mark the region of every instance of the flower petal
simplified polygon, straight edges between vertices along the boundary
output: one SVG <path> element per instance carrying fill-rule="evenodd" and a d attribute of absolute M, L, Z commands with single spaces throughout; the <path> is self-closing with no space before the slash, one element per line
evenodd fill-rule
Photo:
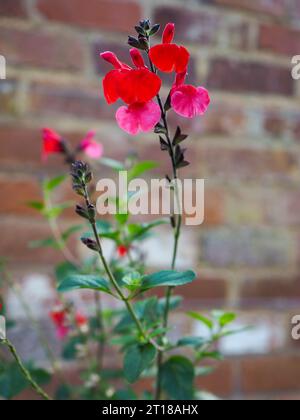
<path fill-rule="evenodd" d="M 140 132 L 148 132 L 154 129 L 155 126 L 159 121 L 161 117 L 161 111 L 158 105 L 152 101 L 145 103 L 137 103 L 127 106 L 129 107 L 124 106 L 119 108 L 116 114 L 116 118 L 119 126 L 126 132 L 132 135 L 136 135 Z"/>
<path fill-rule="evenodd" d="M 99 159 L 103 154 L 103 145 L 94 140 L 95 133 L 94 131 L 90 131 L 85 138 L 81 141 L 80 146 L 81 150 L 89 157 L 93 159 Z"/>
<path fill-rule="evenodd" d="M 184 117 L 189 118 L 193 118 L 199 115 L 203 115 L 206 111 L 209 105 L 210 101 L 209 94 L 207 90 L 201 87 L 196 88 L 196 87 L 189 85 L 184 85 L 174 90 L 171 99 L 171 103 L 172 107 L 176 113 Z"/>
<path fill-rule="evenodd" d="M 173 23 L 168 23 L 165 27 L 162 38 L 162 42 L 165 44 L 169 44 L 173 41 L 175 33 L 175 24 Z"/>
<path fill-rule="evenodd" d="M 150 49 L 149 54 L 150 59 L 153 63 L 160 71 L 169 73 L 174 71 L 176 63 L 178 50 L 178 46 L 174 44 L 161 44 L 154 46 Z"/>
<path fill-rule="evenodd" d="M 120 71 L 118 70 L 112 70 L 104 77 L 103 81 L 103 85 L 104 95 L 106 100 L 108 104 L 112 104 L 116 102 L 119 99 L 120 95 L 119 95 L 117 87 L 120 80 L 122 76 Z"/>
<path fill-rule="evenodd" d="M 160 78 L 156 75 L 145 68 L 140 69 L 136 69 L 129 71 L 122 71 L 122 78 L 119 78 L 117 88 L 119 95 L 124 102 L 128 104 L 140 103 L 144 103 L 149 101 L 155 97 L 158 93 L 160 89 L 162 83 Z"/>
<path fill-rule="evenodd" d="M 177 56 L 175 65 L 175 69 L 176 73 L 181 73 L 186 71 L 190 57 L 190 55 L 188 51 L 185 47 L 181 46 L 179 46 L 177 52 Z"/>

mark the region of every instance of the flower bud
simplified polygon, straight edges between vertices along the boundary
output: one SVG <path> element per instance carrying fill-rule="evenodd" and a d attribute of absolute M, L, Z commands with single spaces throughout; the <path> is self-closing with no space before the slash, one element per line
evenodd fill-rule
<path fill-rule="evenodd" d="M 85 208 L 84 208 L 80 205 L 76 205 L 75 212 L 81 217 L 86 218 L 84 219 L 89 219 L 89 215 Z"/>
<path fill-rule="evenodd" d="M 81 238 L 82 243 L 88 247 L 86 248 L 88 248 L 94 251 L 98 252 L 99 250 L 99 249 L 98 245 L 96 241 L 89 238 Z"/>

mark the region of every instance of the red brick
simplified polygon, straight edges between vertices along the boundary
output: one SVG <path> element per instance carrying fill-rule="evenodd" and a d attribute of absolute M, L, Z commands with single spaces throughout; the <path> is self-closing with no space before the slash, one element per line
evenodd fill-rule
<path fill-rule="evenodd" d="M 29 262 L 39 264 L 49 264 L 58 262 L 62 260 L 62 258 L 59 251 L 46 248 L 40 249 L 30 249 L 29 246 L 30 241 L 41 240 L 51 236 L 50 230 L 45 222 L 43 222 L 38 224 L 25 219 L 14 220 L 12 219 L 6 220 L 2 218 L 0 223 L 1 237 L 6 239 L 0 242 L 0 255 L 2 256 L 10 262 Z"/>
<path fill-rule="evenodd" d="M 18 86 L 18 82 L 14 80 L 1 80 L 0 85 L 0 110 L 1 114 L 16 114 L 17 112 L 17 100 Z"/>
<path fill-rule="evenodd" d="M 84 63 L 84 53 L 83 48 L 79 40 L 74 36 L 71 37 L 67 35 L 59 36 L 47 33 L 40 30 L 28 31 L 17 29 L 6 28 L 2 27 L 0 30 L 0 50 L 3 55 L 7 57 L 10 65 L 18 65 L 60 70 L 82 70 Z"/>
<path fill-rule="evenodd" d="M 41 82 L 42 83 L 34 83 L 31 87 L 30 110 L 36 115 L 51 115 L 55 116 L 60 115 L 64 115 L 92 119 L 110 119 L 114 118 L 114 111 L 115 107 L 108 107 L 102 95 L 101 90 L 99 86 L 91 87 L 83 87 L 71 85 L 45 83 Z"/>
<path fill-rule="evenodd" d="M 275 112 L 267 112 L 265 117 L 264 124 L 264 128 L 267 133 L 273 137 L 275 137 L 280 138 L 284 133 L 284 131 L 287 127 L 287 122 L 279 113 Z"/>
<path fill-rule="evenodd" d="M 294 82 L 290 74 L 290 69 L 283 67 L 255 62 L 241 62 L 224 59 L 216 59 L 211 62 L 208 79 L 208 87 L 221 90 L 226 90 L 232 92 L 249 92 L 261 94 L 268 94 L 293 95 L 294 91 Z"/>
<path fill-rule="evenodd" d="M 92 28 L 118 31 L 129 32 L 132 27 L 137 24 L 141 16 L 141 12 L 140 7 L 137 2 L 124 0 L 114 0 L 113 5 L 111 0 L 89 0 L 88 5 L 85 0 L 74 0 L 71 2 L 64 2 L 60 0 L 37 0 L 37 10 L 50 20 Z"/>
<path fill-rule="evenodd" d="M 201 51 L 201 45 L 216 45 L 219 41 L 220 37 L 220 33 L 226 33 L 226 40 L 233 47 L 246 49 L 249 45 L 249 25 L 242 21 L 234 21 L 224 20 L 224 16 L 220 13 L 211 12 L 207 10 L 195 11 L 185 10 L 179 7 L 161 6 L 155 9 L 154 20 L 163 26 L 170 22 L 176 22 L 176 40 L 201 43 L 200 46 Z"/>
<path fill-rule="evenodd" d="M 205 189 L 205 219 L 204 224 L 205 226 L 218 225 L 224 223 L 224 210 L 225 206 L 224 199 L 224 194 L 222 190 Z"/>
<path fill-rule="evenodd" d="M 30 201 L 36 201 L 41 200 L 41 193 L 40 187 L 38 183 L 35 179 L 29 177 L 21 179 L 11 179 L 8 177 L 0 176 L 0 188 L 2 196 L 6 198 L 0 201 L 0 214 L 8 215 L 12 215 L 12 214 L 21 216 L 32 215 L 36 216 L 38 213 L 32 209 L 31 210 L 27 204 Z"/>
<path fill-rule="evenodd" d="M 286 391 L 299 390 L 300 386 L 300 357 L 296 355 L 278 355 L 271 356 L 242 360 L 241 364 L 241 372 L 242 376 L 241 381 L 242 390 L 247 393 L 253 393 L 277 391 Z"/>
<path fill-rule="evenodd" d="M 248 11 L 254 11 L 252 12 L 262 13 L 278 17 L 284 16 L 286 12 L 286 7 L 288 3 L 287 0 L 258 0 L 254 1 L 244 0 L 214 0 L 218 5 L 227 6 Z"/>
<path fill-rule="evenodd" d="M 200 167 L 205 168 L 211 174 L 215 176 L 222 177 L 246 179 L 255 179 L 263 177 L 267 178 L 288 179 L 297 168 L 297 159 L 295 155 L 283 150 L 265 150 L 239 149 L 231 150 L 220 147 L 207 147 L 199 152 L 198 158 Z"/>
<path fill-rule="evenodd" d="M 254 304 L 258 304 L 264 301 L 268 301 L 284 299 L 295 300 L 295 301 L 300 299 L 300 278 L 291 279 L 287 278 L 271 278 L 269 279 L 265 279 L 246 281 L 241 285 L 240 293 L 241 299 Z"/>
<path fill-rule="evenodd" d="M 264 50 L 269 51 L 280 54 L 291 56 L 295 55 L 300 49 L 300 31 L 277 25 L 269 25 L 265 24 L 260 27 L 259 40 L 259 48 Z"/>
<path fill-rule="evenodd" d="M 0 16 L 15 17 L 27 17 L 27 12 L 25 2 L 24 0 L 1 0 L 0 5 Z"/>
<path fill-rule="evenodd" d="M 231 360 L 212 365 L 216 368 L 212 373 L 206 376 L 198 377 L 196 381 L 197 389 L 204 391 L 210 392 L 214 394 L 218 397 L 224 397 L 228 396 L 233 393 L 234 385 L 234 366 Z"/>

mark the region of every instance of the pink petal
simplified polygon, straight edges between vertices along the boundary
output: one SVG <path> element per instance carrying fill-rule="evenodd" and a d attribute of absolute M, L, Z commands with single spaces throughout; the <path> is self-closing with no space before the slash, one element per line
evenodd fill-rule
<path fill-rule="evenodd" d="M 193 118 L 199 115 L 203 115 L 206 111 L 209 105 L 210 101 L 209 94 L 207 90 L 201 87 L 196 88 L 196 87 L 189 85 L 183 85 L 174 90 L 172 94 L 171 103 L 172 107 L 176 113 L 184 117 L 189 118 Z"/>
<path fill-rule="evenodd" d="M 136 135 L 141 132 L 148 132 L 153 130 L 155 126 L 159 121 L 161 117 L 161 111 L 158 105 L 155 102 L 151 101 L 146 103 L 136 103 L 128 106 L 124 106 L 119 108 L 116 114 L 116 118 L 119 126 L 126 132 L 132 135 Z"/>
<path fill-rule="evenodd" d="M 95 134 L 97 134 L 93 131 L 89 131 L 84 139 L 81 141 L 80 146 L 81 150 L 88 156 L 93 159 L 99 159 L 103 154 L 103 147 L 101 144 L 94 140 Z"/>
<path fill-rule="evenodd" d="M 68 334 L 69 332 L 69 328 L 65 326 L 61 325 L 56 328 L 56 333 L 57 337 L 59 340 L 63 340 Z"/>

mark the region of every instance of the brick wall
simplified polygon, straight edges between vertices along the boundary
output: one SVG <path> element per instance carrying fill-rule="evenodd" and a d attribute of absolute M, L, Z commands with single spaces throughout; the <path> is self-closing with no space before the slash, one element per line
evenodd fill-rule
<path fill-rule="evenodd" d="M 0 255 L 7 257 L 17 280 L 23 283 L 24 291 L 30 297 L 36 311 L 42 317 L 43 303 L 51 300 L 51 290 L 42 286 L 50 283 L 53 263 L 61 259 L 55 252 L 28 250 L 27 241 L 48 235 L 48 229 L 40 218 L 23 204 L 39 197 L 39 182 L 44 172 L 55 173 L 61 169 L 53 158 L 45 169 L 40 161 L 40 128 L 46 125 L 54 128 L 76 140 L 90 128 L 95 128 L 108 156 L 118 158 L 137 147 L 143 157 L 161 157 L 158 145 L 152 135 L 133 140 L 119 131 L 113 119 L 113 113 L 100 98 L 99 78 L 107 69 L 98 59 L 99 50 L 114 49 L 124 56 L 126 36 L 140 17 L 150 17 L 162 23 L 173 21 L 177 24 L 177 39 L 188 46 L 194 56 L 190 78 L 211 90 L 212 105 L 208 114 L 185 127 L 193 134 L 189 144 L 193 175 L 206 178 L 206 223 L 200 228 L 185 229 L 179 264 L 197 266 L 200 280 L 194 289 L 185 288 L 186 307 L 203 310 L 219 306 L 239 311 L 239 325 L 253 325 L 254 329 L 225 341 L 221 346 L 227 358 L 213 375 L 200 381 L 201 386 L 228 398 L 300 398 L 300 365 L 299 344 L 291 339 L 291 317 L 300 312 L 300 84 L 291 78 L 291 57 L 300 53 L 300 2 L 296 0 L 185 0 L 183 8 L 181 0 L 63 0 L 0 0 L 0 53 L 7 58 L 7 80 L 0 81 L 0 226 L 1 230 Z M 151 265 L 166 265 L 167 254 L 157 253 L 163 242 L 149 242 Z M 32 353 L 31 337 L 18 333 L 15 339 Z M 9 296 L 12 310 L 19 314 L 14 298 Z M 196 329 L 195 325 L 178 325 L 179 334 L 184 328 Z M 162 236 L 167 248 L 168 234 Z M 63 224 L 70 221 L 66 215 Z"/>

